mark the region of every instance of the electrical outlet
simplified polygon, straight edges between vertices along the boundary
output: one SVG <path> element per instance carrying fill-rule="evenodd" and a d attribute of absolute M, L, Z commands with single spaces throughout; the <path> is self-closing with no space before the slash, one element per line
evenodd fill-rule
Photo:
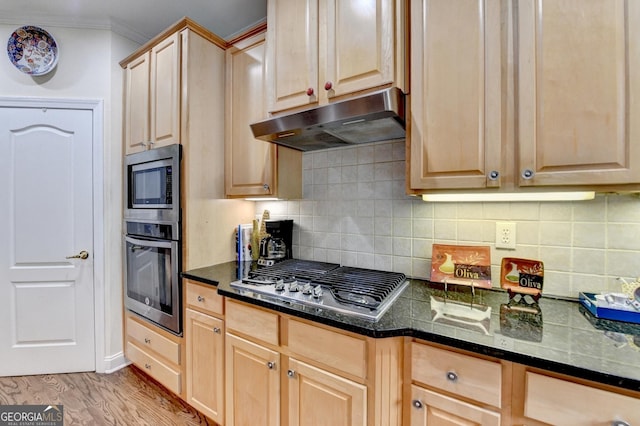
<path fill-rule="evenodd" d="M 516 222 L 496 222 L 496 237 L 495 239 L 496 249 L 516 249 Z"/>
<path fill-rule="evenodd" d="M 508 350 L 513 350 L 515 345 L 514 344 L 514 339 L 508 337 L 501 334 L 495 334 L 494 337 L 494 345 L 499 348 L 501 349 Z"/>

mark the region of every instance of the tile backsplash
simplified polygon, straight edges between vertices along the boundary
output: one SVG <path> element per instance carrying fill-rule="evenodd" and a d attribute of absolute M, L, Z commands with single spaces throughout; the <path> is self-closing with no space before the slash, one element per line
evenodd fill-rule
<path fill-rule="evenodd" d="M 428 279 L 430 275 L 432 243 L 491 246 L 493 285 L 499 287 L 499 266 L 503 256 L 543 260 L 545 269 L 544 294 L 575 298 L 580 291 L 620 291 L 620 276 L 632 280 L 640 276 L 640 198 L 627 195 L 598 195 L 592 201 L 560 202 L 483 203 L 427 203 L 405 194 L 405 143 L 401 141 L 372 144 L 305 153 L 303 157 L 303 200 L 256 202 L 256 216 L 268 208 L 272 219 L 294 219 L 293 253 L 295 258 L 339 263 L 343 265 L 402 272 L 411 277 Z M 495 221 L 511 221 L 516 223 L 516 250 L 495 249 Z"/>

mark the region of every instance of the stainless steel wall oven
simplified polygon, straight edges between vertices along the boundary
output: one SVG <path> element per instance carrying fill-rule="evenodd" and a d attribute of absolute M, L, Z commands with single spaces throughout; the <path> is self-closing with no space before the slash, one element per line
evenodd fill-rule
<path fill-rule="evenodd" d="M 180 191 L 179 179 L 180 173 L 180 145 L 172 145 L 126 156 L 126 203 L 124 217 L 125 308 L 153 322 L 178 335 L 182 335 L 181 300 L 182 289 L 180 276 L 181 266 L 181 234 Z"/>

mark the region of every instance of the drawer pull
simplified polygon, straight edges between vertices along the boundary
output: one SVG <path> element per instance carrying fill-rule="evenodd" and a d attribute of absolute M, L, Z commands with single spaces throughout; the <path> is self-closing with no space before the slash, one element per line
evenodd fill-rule
<path fill-rule="evenodd" d="M 202 302 L 204 301 L 204 297 L 203 297 L 199 295 L 197 298 L 198 302 Z"/>
<path fill-rule="evenodd" d="M 533 170 L 529 169 L 526 169 L 522 171 L 522 175 L 521 175 L 523 179 L 529 180 L 533 178 L 535 174 Z"/>
<path fill-rule="evenodd" d="M 146 344 L 150 344 L 151 343 L 151 339 L 145 337 L 144 341 Z"/>
<path fill-rule="evenodd" d="M 494 170 L 490 172 L 488 177 L 490 178 L 488 179 L 494 181 L 498 179 L 499 175 L 499 172 L 495 170 Z"/>
<path fill-rule="evenodd" d="M 145 363 L 145 368 L 149 370 L 151 369 L 151 365 L 147 363 Z"/>
<path fill-rule="evenodd" d="M 270 368 L 271 370 L 275 369 L 276 364 L 275 363 L 275 362 L 270 361 L 266 364 L 269 370 Z"/>
<path fill-rule="evenodd" d="M 217 327 L 214 327 L 213 330 L 213 332 L 217 334 L 221 334 L 221 329 Z"/>
<path fill-rule="evenodd" d="M 413 406 L 418 409 L 422 409 L 423 407 L 423 403 L 419 400 L 415 399 L 417 400 L 413 400 L 412 403 Z"/>
<path fill-rule="evenodd" d="M 453 383 L 457 382 L 458 379 L 458 375 L 454 372 L 452 371 L 450 371 L 446 373 L 446 379 Z"/>
<path fill-rule="evenodd" d="M 295 372 L 296 371 L 288 369 L 290 370 L 287 371 L 287 376 L 290 378 L 294 378 L 295 376 Z"/>
<path fill-rule="evenodd" d="M 611 426 L 630 426 L 630 424 L 628 422 L 620 420 L 615 420 L 611 422 Z"/>

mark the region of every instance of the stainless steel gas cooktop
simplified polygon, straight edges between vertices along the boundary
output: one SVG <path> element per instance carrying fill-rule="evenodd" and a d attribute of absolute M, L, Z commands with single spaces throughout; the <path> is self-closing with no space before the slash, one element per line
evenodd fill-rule
<path fill-rule="evenodd" d="M 231 287 L 248 291 L 293 304 L 299 304 L 338 312 L 375 321 L 383 315 L 408 284 L 405 274 L 343 266 L 337 264 L 290 259 L 271 266 L 249 272 L 248 277 L 231 283 Z"/>

